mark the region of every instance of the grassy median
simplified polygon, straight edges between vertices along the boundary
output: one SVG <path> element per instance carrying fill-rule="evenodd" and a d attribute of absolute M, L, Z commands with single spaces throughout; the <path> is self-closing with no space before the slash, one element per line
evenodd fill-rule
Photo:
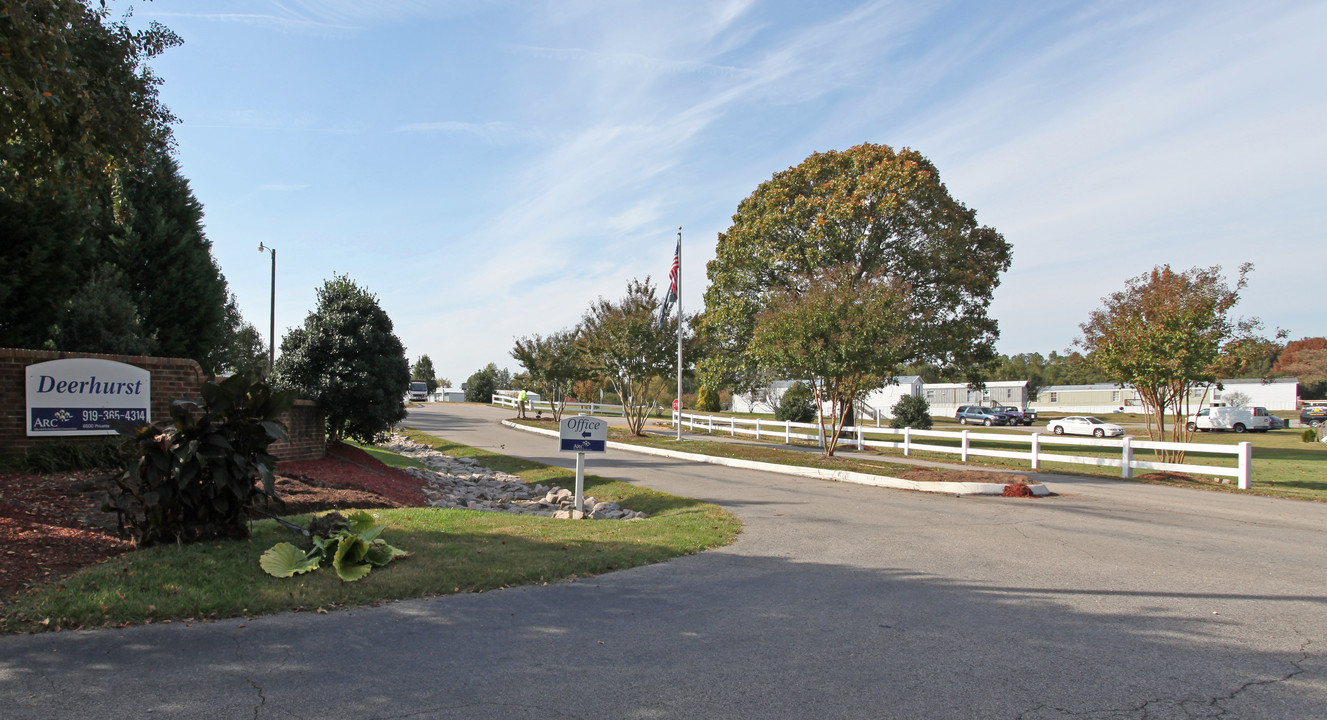
<path fill-rule="evenodd" d="M 107 627 L 156 622 L 191 622 L 293 611 L 316 611 L 433 595 L 483 591 L 515 585 L 553 583 L 661 561 L 731 543 L 740 531 L 740 521 L 719 506 L 589 475 L 585 477 L 586 494 L 650 514 L 648 519 L 577 521 L 433 507 L 371 510 L 388 528 L 381 536 L 388 542 L 411 553 L 355 582 L 342 582 L 329 567 L 283 580 L 266 575 L 258 566 L 259 555 L 278 541 L 299 542 L 296 535 L 270 521 L 254 522 L 252 539 L 143 549 L 83 570 L 24 595 L 6 606 L 1 628 L 8 633 L 55 629 Z M 455 457 L 472 457 L 485 466 L 522 476 L 526 482 L 574 486 L 574 475 L 570 471 L 468 447 L 411 431 L 411 437 Z"/>

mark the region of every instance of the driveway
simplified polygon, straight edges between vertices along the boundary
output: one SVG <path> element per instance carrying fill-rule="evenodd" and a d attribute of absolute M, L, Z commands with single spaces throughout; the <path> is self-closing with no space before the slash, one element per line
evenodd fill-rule
<path fill-rule="evenodd" d="M 587 459 L 588 471 L 722 504 L 746 522 L 744 535 L 727 548 L 572 583 L 410 601 L 328 615 L 301 614 L 200 625 L 0 638 L 0 715 L 6 718 L 111 717 L 290 718 L 1093 718 L 1324 718 L 1327 707 L 1327 505 L 1052 475 L 1038 476 L 1060 495 L 1039 500 L 940 496 L 774 475 L 612 452 Z M 575 456 L 558 454 L 552 439 L 503 428 L 495 422 L 513 412 L 479 406 L 437 404 L 414 410 L 407 424 L 465 443 L 568 467 Z"/>

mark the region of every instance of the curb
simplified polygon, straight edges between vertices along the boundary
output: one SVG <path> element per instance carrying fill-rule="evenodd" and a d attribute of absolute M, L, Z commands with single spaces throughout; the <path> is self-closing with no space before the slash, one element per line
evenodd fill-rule
<path fill-rule="evenodd" d="M 675 459 L 826 480 L 898 489 L 959 495 L 1002 495 L 1006 484 L 971 482 L 919 482 L 899 478 L 848 471 L 839 471 L 719 457 L 639 446 L 609 441 L 607 447 L 618 450 Z M 554 437 L 560 437 L 558 432 L 520 425 L 507 420 L 501 420 L 502 425 L 522 431 Z M 1029 486 L 1034 496 L 1045 496 L 1051 493 L 1044 483 Z"/>

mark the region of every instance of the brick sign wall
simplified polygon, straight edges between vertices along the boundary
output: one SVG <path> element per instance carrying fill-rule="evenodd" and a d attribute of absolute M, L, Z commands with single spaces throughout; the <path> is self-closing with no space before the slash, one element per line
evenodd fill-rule
<path fill-rule="evenodd" d="M 76 443 L 103 443 L 108 436 L 42 438 L 27 436 L 26 375 L 27 367 L 37 363 L 70 358 L 90 358 L 114 361 L 142 368 L 151 372 L 151 393 L 150 408 L 153 421 L 169 418 L 169 405 L 176 400 L 199 400 L 199 386 L 205 378 L 198 364 L 191 359 L 132 356 L 0 348 L 0 455 L 22 454 L 37 444 L 49 442 Z M 292 461 L 322 458 L 325 453 L 323 419 L 315 403 L 308 401 L 299 401 L 283 418 L 291 437 L 290 441 L 272 446 L 274 453 L 279 459 Z"/>

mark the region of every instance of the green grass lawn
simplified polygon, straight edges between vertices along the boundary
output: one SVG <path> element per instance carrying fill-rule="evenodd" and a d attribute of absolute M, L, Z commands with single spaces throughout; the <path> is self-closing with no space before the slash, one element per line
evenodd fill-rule
<path fill-rule="evenodd" d="M 255 522 L 251 539 L 148 548 L 86 569 L 23 595 L 4 607 L 0 628 L 9 633 L 62 628 L 113 626 L 151 622 L 190 622 L 300 610 L 309 611 L 460 592 L 475 592 L 521 584 L 559 582 L 659 561 L 731 543 L 740 531 L 740 521 L 719 506 L 593 476 L 585 477 L 585 493 L 650 515 L 646 520 L 573 521 L 443 508 L 376 509 L 371 511 L 390 526 L 381 536 L 389 543 L 411 553 L 355 582 L 343 583 L 329 567 L 282 580 L 264 574 L 257 562 L 263 551 L 280 541 L 300 543 L 302 539 L 271 521 Z M 456 457 L 472 457 L 488 467 L 521 476 L 526 482 L 574 486 L 574 473 L 453 443 L 412 431 L 411 437 Z"/>

